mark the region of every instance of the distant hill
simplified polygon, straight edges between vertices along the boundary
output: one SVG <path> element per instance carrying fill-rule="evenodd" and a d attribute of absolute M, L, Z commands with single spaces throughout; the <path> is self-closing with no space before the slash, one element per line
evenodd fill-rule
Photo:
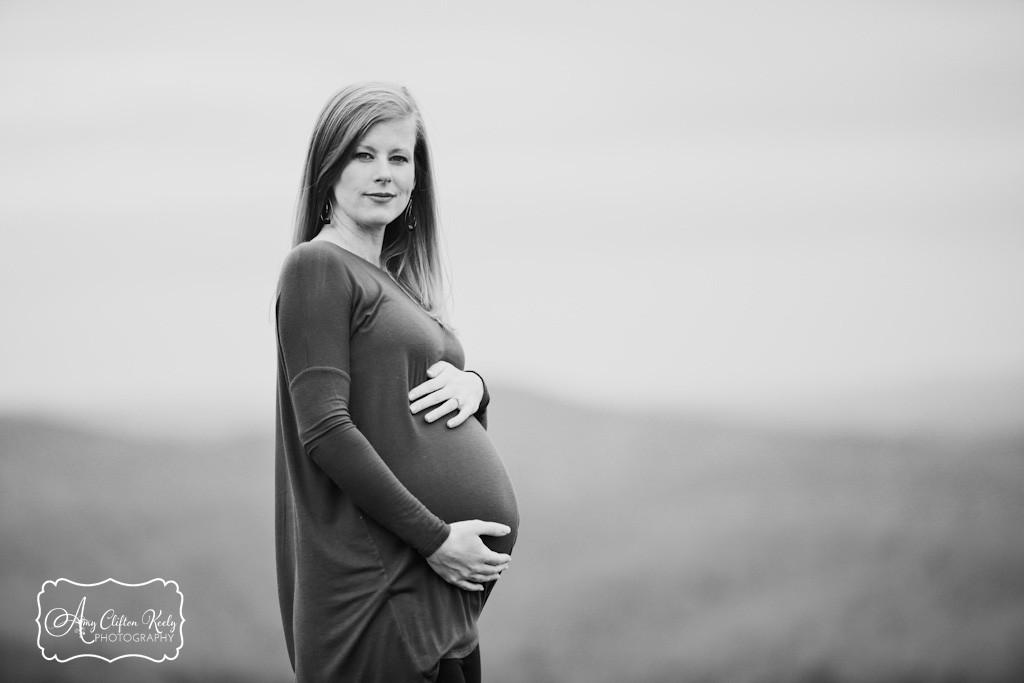
<path fill-rule="evenodd" d="M 764 409 L 764 415 L 774 415 L 774 423 L 823 429 L 853 431 L 892 435 L 909 433 L 939 435 L 977 436 L 1018 433 L 1024 429 L 1024 377 L 1010 373 L 1003 376 L 985 379 L 941 378 L 855 391 L 838 392 L 781 404 L 772 409 Z"/>
<path fill-rule="evenodd" d="M 485 678 L 491 683 L 522 681 L 613 682 L 831 680 L 1024 680 L 1024 432 L 956 437 L 922 432 L 902 436 L 758 429 L 684 416 L 649 417 L 583 407 L 497 387 L 490 413 L 490 431 L 513 477 L 523 517 L 511 568 L 496 588 L 481 624 Z M 273 561 L 273 443 L 269 432 L 216 441 L 141 439 L 51 420 L 0 417 L 0 663 L 8 680 L 84 681 L 287 681 L 290 675 L 279 622 Z M 43 580 L 64 576 L 78 581 L 176 579 L 185 594 L 185 648 L 175 662 L 44 662 L 35 646 L 35 597 Z"/>

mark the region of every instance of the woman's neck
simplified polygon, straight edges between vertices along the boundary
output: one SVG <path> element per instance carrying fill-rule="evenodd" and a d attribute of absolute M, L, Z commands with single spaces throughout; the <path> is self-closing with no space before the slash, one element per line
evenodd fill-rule
<path fill-rule="evenodd" d="M 331 223 L 323 225 L 317 238 L 331 241 L 378 267 L 382 267 L 380 260 L 384 230 L 374 231 L 362 230 L 345 224 L 335 220 Z"/>

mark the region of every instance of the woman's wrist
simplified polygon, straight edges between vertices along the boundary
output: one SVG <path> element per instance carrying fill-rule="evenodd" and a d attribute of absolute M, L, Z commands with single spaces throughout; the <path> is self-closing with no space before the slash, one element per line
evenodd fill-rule
<path fill-rule="evenodd" d="M 449 537 L 452 529 L 448 523 L 443 522 L 443 526 L 428 545 L 419 549 L 420 554 L 427 559 L 434 554 L 444 543 Z"/>
<path fill-rule="evenodd" d="M 471 373 L 479 379 L 481 392 L 479 404 L 476 412 L 479 413 L 485 411 L 489 401 L 489 392 L 481 374 L 473 370 L 466 370 L 466 372 Z"/>

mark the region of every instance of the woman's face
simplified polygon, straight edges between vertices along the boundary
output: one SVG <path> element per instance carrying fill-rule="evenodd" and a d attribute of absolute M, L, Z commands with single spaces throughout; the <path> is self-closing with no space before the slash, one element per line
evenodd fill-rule
<path fill-rule="evenodd" d="M 367 229 L 383 228 L 406 210 L 415 182 L 414 152 L 416 140 L 416 125 L 414 119 L 412 117 L 376 123 L 357 144 L 334 186 L 333 214 L 344 223 L 350 222 L 352 226 Z"/>

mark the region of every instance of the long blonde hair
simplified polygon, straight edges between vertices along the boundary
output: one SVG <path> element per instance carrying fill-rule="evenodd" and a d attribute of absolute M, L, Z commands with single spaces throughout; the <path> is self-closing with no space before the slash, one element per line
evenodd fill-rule
<path fill-rule="evenodd" d="M 330 98 L 319 115 L 309 143 L 296 212 L 293 247 L 310 240 L 317 235 L 323 223 L 321 216 L 329 199 L 334 202 L 333 187 L 357 145 L 373 125 L 381 122 L 412 117 L 416 126 L 416 140 L 414 154 L 416 184 L 410 200 L 414 229 L 407 229 L 408 218 L 404 212 L 385 228 L 380 262 L 392 276 L 431 317 L 449 327 L 443 263 L 441 257 L 433 171 L 428 141 L 421 113 L 407 87 L 385 82 L 366 82 L 345 87 Z"/>

